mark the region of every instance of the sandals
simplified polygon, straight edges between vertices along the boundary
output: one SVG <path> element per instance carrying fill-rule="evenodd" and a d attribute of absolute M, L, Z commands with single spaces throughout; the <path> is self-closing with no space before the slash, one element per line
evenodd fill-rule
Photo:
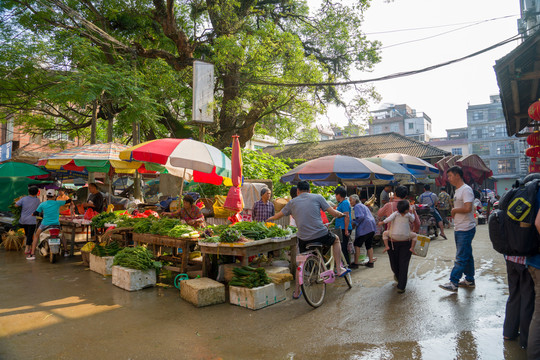
<path fill-rule="evenodd" d="M 300 290 L 299 294 L 296 296 L 294 292 L 293 293 L 292 298 L 295 299 L 299 299 L 302 295 L 302 293 L 303 295 L 302 290 Z"/>
<path fill-rule="evenodd" d="M 348 268 L 342 273 L 337 275 L 340 277 L 343 277 L 352 271 L 350 270 L 352 269 Z"/>

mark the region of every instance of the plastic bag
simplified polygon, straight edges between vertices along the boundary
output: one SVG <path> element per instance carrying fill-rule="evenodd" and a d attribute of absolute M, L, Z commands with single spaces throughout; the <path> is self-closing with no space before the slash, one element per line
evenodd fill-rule
<path fill-rule="evenodd" d="M 355 249 L 353 241 L 349 241 L 347 247 L 347 251 L 348 249 L 349 254 L 355 254 Z"/>

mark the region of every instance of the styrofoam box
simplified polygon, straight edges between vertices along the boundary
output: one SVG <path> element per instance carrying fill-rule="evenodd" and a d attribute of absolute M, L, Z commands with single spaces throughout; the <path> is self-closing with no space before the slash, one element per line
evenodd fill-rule
<path fill-rule="evenodd" d="M 143 289 L 143 288 L 155 286 L 156 282 L 156 270 L 154 269 L 144 270 L 146 271 L 128 268 L 120 266 L 112 266 L 112 281 L 113 285 L 117 286 L 123 289 L 130 291 L 135 291 Z"/>
<path fill-rule="evenodd" d="M 189 302 L 198 307 L 201 307 L 216 304 L 224 303 L 226 300 L 225 286 L 218 282 L 208 278 L 200 278 L 196 279 L 184 280 L 180 282 L 180 292 L 181 298 Z"/>
<path fill-rule="evenodd" d="M 278 294 L 276 294 L 276 285 L 272 283 L 267 285 L 251 289 L 242 287 L 230 286 L 229 289 L 230 304 L 236 305 L 254 310 L 257 310 L 272 305 L 285 299 L 285 289 L 284 284 L 278 285 L 279 289 Z"/>
<path fill-rule="evenodd" d="M 91 270 L 105 276 L 106 275 L 112 275 L 112 266 L 114 258 L 113 256 L 109 256 L 101 257 L 91 254 L 90 255 L 90 270 Z"/>

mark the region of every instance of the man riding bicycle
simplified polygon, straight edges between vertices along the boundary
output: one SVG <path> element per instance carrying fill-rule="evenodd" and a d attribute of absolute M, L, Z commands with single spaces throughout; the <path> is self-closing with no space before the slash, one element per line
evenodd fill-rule
<path fill-rule="evenodd" d="M 43 219 L 40 225 L 36 231 L 34 237 L 31 252 L 27 257 L 27 260 L 35 260 L 35 250 L 39 241 L 40 236 L 42 232 L 53 226 L 59 226 L 59 214 L 61 206 L 71 203 L 71 199 L 65 200 L 55 200 L 55 190 L 51 189 L 46 191 L 47 200 L 39 205 L 33 215 L 38 217 L 42 211 L 43 215 Z M 67 250 L 66 238 L 62 237 L 62 241 L 64 246 L 64 250 Z M 66 251 L 65 256 L 69 255 Z"/>
<path fill-rule="evenodd" d="M 270 222 L 279 219 L 284 216 L 292 215 L 296 222 L 298 229 L 297 235 L 299 242 L 300 252 L 304 252 L 309 243 L 319 242 L 326 246 L 332 246 L 334 255 L 336 272 L 339 277 L 344 276 L 351 270 L 343 267 L 341 261 L 342 256 L 339 237 L 331 232 L 322 222 L 320 210 L 325 211 L 337 218 L 343 217 L 349 215 L 334 210 L 320 194 L 310 194 L 310 184 L 306 181 L 300 181 L 297 186 L 298 196 L 288 202 L 282 210 L 266 220 Z"/>

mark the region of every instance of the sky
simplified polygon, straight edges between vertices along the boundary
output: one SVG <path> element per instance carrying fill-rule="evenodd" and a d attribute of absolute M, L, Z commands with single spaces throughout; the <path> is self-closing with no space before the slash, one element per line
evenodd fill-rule
<path fill-rule="evenodd" d="M 381 61 L 371 73 L 357 71 L 352 73 L 351 80 L 359 80 L 419 69 L 465 56 L 511 37 L 517 34 L 517 22 L 520 12 L 518 0 L 396 0 L 389 2 L 382 0 L 373 0 L 370 7 L 365 13 L 362 28 L 369 40 L 378 40 L 382 42 Z M 466 127 L 466 110 L 469 104 L 473 105 L 489 103 L 489 97 L 499 93 L 494 70 L 495 61 L 503 57 L 517 46 L 520 42 L 514 41 L 488 52 L 458 63 L 420 74 L 397 79 L 381 81 L 372 83 L 382 98 L 381 103 L 371 103 L 370 110 L 379 109 L 383 103 L 406 104 L 417 111 L 426 113 L 432 120 L 432 137 L 446 137 L 446 129 Z M 341 109 L 331 108 L 327 115 L 323 116 L 318 120 L 319 124 L 337 123 L 341 126 L 347 125 L 347 119 Z M 413 40 L 425 38 L 446 32 L 450 33 L 423 40 L 397 46 L 383 47 Z M 432 27 L 452 24 L 457 25 L 410 31 L 395 31 L 406 29 Z M 510 16 L 514 16 L 473 25 L 468 23 Z M 392 31 L 384 34 L 374 33 Z"/>

